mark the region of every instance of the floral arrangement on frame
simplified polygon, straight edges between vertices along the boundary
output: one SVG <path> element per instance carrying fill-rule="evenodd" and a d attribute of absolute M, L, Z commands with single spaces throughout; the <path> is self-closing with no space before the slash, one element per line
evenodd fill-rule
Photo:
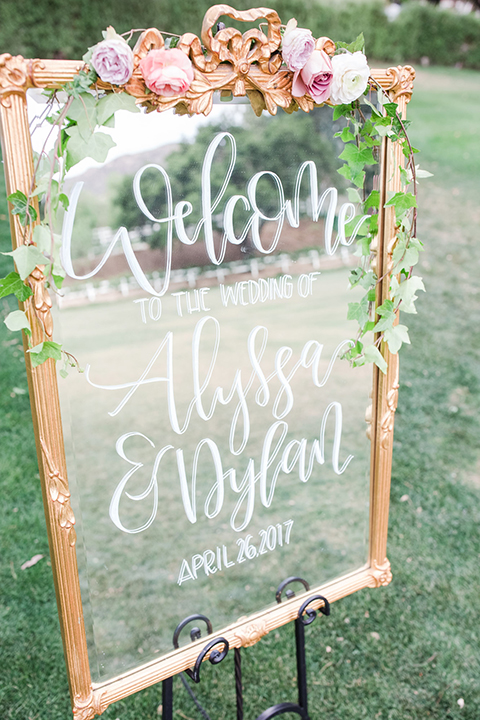
<path fill-rule="evenodd" d="M 213 6 L 205 17 L 201 41 L 190 32 L 180 37 L 153 29 L 143 31 L 133 50 L 130 45 L 135 29 L 119 36 L 111 26 L 104 33 L 104 38 L 84 54 L 84 69 L 60 89 L 66 92 L 65 101 L 59 104 L 59 90 L 48 90 L 50 132 L 57 131 L 54 147 L 48 154 L 44 149 L 36 158 L 31 190 L 26 194 L 18 190 L 8 198 L 24 229 L 23 244 L 11 253 L 17 269 L 0 280 L 0 298 L 13 293 L 21 303 L 28 303 L 33 295 L 30 279 L 32 273 L 44 273 L 49 288 L 60 293 L 64 276 L 59 257 L 61 239 L 56 232 L 57 215 L 68 207 L 68 197 L 61 191 L 66 172 L 87 156 L 103 163 L 114 141 L 100 128 L 113 125 L 115 112 L 120 109 L 138 112 L 141 106 L 148 111 L 174 109 L 177 114 L 210 113 L 214 92 L 219 89 L 226 100 L 231 95 L 247 95 L 257 116 L 265 110 L 275 115 L 279 106 L 289 113 L 301 110 L 307 112 L 324 103 L 333 104 L 333 119 L 345 117 L 345 127 L 337 134 L 346 145 L 340 157 L 344 165 L 337 171 L 350 182 L 349 199 L 357 205 L 359 215 L 351 222 L 364 218 L 355 253 L 361 257 L 360 266 L 351 271 L 351 287 L 361 286 L 366 292 L 360 301 L 348 303 L 348 318 L 358 322 L 358 332 L 346 357 L 355 367 L 372 361 L 385 373 L 388 366 L 380 349 L 383 342 L 395 354 L 404 342 L 410 343 L 407 326 L 399 321 L 399 313 L 414 313 L 418 290 L 425 290 L 421 278 L 411 274 L 423 248 L 416 236 L 416 189 L 418 178 L 430 175 L 415 165 L 413 148 L 407 135 L 407 122 L 399 115 L 398 106 L 371 76 L 364 50 L 363 34 L 350 44 L 323 38 L 315 39 L 309 29 L 299 28 L 294 18 L 283 27 L 275 11 L 262 9 L 239 14 L 228 6 Z M 382 281 L 372 268 L 372 244 L 378 231 L 379 190 L 372 191 L 368 197 L 362 196 L 366 167 L 377 164 L 378 148 L 385 136 L 398 143 L 406 160 L 399 169 L 404 187 L 384 203 L 394 209 L 397 233 L 388 299 L 375 309 L 376 285 Z M 52 339 L 51 332 L 33 303 L 34 316 L 41 330 L 44 340 L 28 348 L 33 368 L 50 358 L 62 362 L 61 376 L 78 365 L 77 360 Z M 266 16 L 269 34 L 255 28 L 244 34 L 215 21 L 226 12 L 234 18 L 256 20 Z M 24 308 L 10 313 L 4 321 L 10 330 L 24 330 L 30 339 L 32 329 Z M 373 105 L 368 98 L 369 89 L 378 90 L 381 107 Z M 370 117 L 366 118 L 360 106 L 360 98 L 371 107 Z M 365 335 L 376 333 L 374 342 L 366 343 Z M 43 219 L 38 218 L 38 201 L 41 201 Z"/>

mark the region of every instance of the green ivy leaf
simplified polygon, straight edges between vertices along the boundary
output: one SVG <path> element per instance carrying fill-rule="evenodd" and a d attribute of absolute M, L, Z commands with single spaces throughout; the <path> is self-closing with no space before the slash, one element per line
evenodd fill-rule
<path fill-rule="evenodd" d="M 17 272 L 12 272 L 4 278 L 0 280 L 0 298 L 8 296 L 10 294 L 14 294 L 18 300 L 22 302 L 32 295 L 33 293 L 30 287 L 24 284 L 24 283 Z"/>
<path fill-rule="evenodd" d="M 378 315 L 384 317 L 388 315 L 393 312 L 394 308 L 394 304 L 392 300 L 386 299 L 381 306 L 378 307 L 376 311 Z"/>
<path fill-rule="evenodd" d="M 9 195 L 7 199 L 13 206 L 11 212 L 14 215 L 18 215 L 21 224 L 25 226 L 30 222 L 34 222 L 37 218 L 37 213 L 34 207 L 28 204 L 26 195 L 22 192 L 17 190 L 17 191 Z M 27 213 L 27 207 L 28 211 L 29 215 Z"/>
<path fill-rule="evenodd" d="M 391 137 L 393 131 L 392 130 L 392 126 L 390 122 L 388 125 L 380 125 L 376 127 L 376 131 L 379 136 L 382 137 Z"/>
<path fill-rule="evenodd" d="M 4 252 L 1 254 L 13 257 L 20 277 L 23 281 L 27 278 L 37 265 L 45 265 L 49 262 L 45 256 L 33 245 L 22 245 L 11 252 Z"/>
<path fill-rule="evenodd" d="M 113 115 L 101 125 L 104 127 L 113 128 L 115 127 L 115 115 Z"/>
<path fill-rule="evenodd" d="M 421 169 L 420 166 L 416 166 L 416 178 L 419 179 L 425 179 L 429 177 L 433 177 L 433 173 L 430 172 L 426 170 Z"/>
<path fill-rule="evenodd" d="M 349 360 L 352 360 L 362 353 L 363 349 L 363 343 L 358 339 L 354 344 L 352 341 L 352 345 L 349 350 L 345 352 L 341 357 Z"/>
<path fill-rule="evenodd" d="M 406 245 L 408 239 L 401 239 L 397 244 L 392 255 L 393 265 L 392 274 L 397 274 L 403 270 L 408 270 L 418 262 L 419 258 L 419 250 L 410 240 L 408 247 Z"/>
<path fill-rule="evenodd" d="M 77 131 L 87 140 L 89 136 L 93 133 L 97 124 L 97 103 L 95 98 L 89 93 L 83 93 L 74 99 L 67 112 L 68 119 L 76 123 Z M 70 131 L 73 126 L 66 129 L 66 133 L 70 135 Z"/>
<path fill-rule="evenodd" d="M 351 115 L 353 108 L 352 103 L 348 104 L 335 105 L 333 113 L 333 121 L 337 120 L 341 117 L 348 117 Z"/>
<path fill-rule="evenodd" d="M 378 107 L 375 106 L 368 98 L 368 97 L 363 98 L 363 102 L 371 108 L 372 112 L 372 120 L 375 124 L 375 125 L 379 122 L 384 120 L 385 119 Z"/>
<path fill-rule="evenodd" d="M 375 325 L 375 322 L 373 321 L 368 321 L 364 326 L 363 330 L 363 334 L 367 333 L 368 332 L 372 332 Z"/>
<path fill-rule="evenodd" d="M 371 208 L 379 209 L 380 200 L 380 192 L 377 190 L 373 190 L 368 197 L 365 202 L 364 206 L 364 210 L 366 211 Z"/>
<path fill-rule="evenodd" d="M 29 322 L 25 312 L 19 310 L 15 310 L 7 315 L 7 317 L 3 320 L 8 329 L 12 331 L 18 331 L 23 329 L 29 335 L 31 334 L 31 330 Z"/>
<path fill-rule="evenodd" d="M 404 141 L 403 146 L 403 154 L 408 158 L 410 154 L 410 147 L 406 141 Z M 412 146 L 411 149 L 412 154 L 416 154 L 420 152 L 418 149 Z"/>
<path fill-rule="evenodd" d="M 337 170 L 337 172 L 348 180 L 352 181 L 352 172 L 350 166 L 345 164 Z"/>
<path fill-rule="evenodd" d="M 363 137 L 363 141 L 367 147 L 371 148 L 373 147 L 377 147 L 381 145 L 381 141 L 375 138 L 368 136 Z"/>
<path fill-rule="evenodd" d="M 349 187 L 348 189 L 347 187 L 347 194 L 349 202 L 351 202 L 355 204 L 363 202 L 359 192 L 356 188 Z"/>
<path fill-rule="evenodd" d="M 360 237 L 357 241 L 357 246 L 360 250 L 361 256 L 366 257 L 370 256 L 370 248 L 371 238 L 366 235 L 364 237 Z"/>
<path fill-rule="evenodd" d="M 357 236 L 360 236 L 368 234 L 368 223 L 369 217 L 361 214 L 357 215 L 345 225 L 345 237 L 350 238 L 354 231 L 356 227 L 364 217 L 366 219 L 360 226 L 357 232 Z"/>
<path fill-rule="evenodd" d="M 420 252 L 423 251 L 424 247 L 423 244 L 418 238 L 414 237 L 410 237 L 409 244 L 409 246 L 414 247 Z"/>
<path fill-rule="evenodd" d="M 335 44 L 337 48 L 342 48 L 346 50 L 351 53 L 359 51 L 363 52 L 365 48 L 365 40 L 362 32 L 354 41 L 348 44 L 344 42 L 340 41 L 336 41 Z"/>
<path fill-rule="evenodd" d="M 391 295 L 397 302 L 402 300 L 401 310 L 407 313 L 416 314 L 416 309 L 414 304 L 417 299 L 416 293 L 419 291 L 425 291 L 425 289 L 422 278 L 418 276 L 413 276 L 399 283 L 396 277 L 393 277 L 391 281 Z"/>
<path fill-rule="evenodd" d="M 405 343 L 410 344 L 410 339 L 408 333 L 408 329 L 405 325 L 399 324 L 389 329 L 386 329 L 384 335 L 384 339 L 387 343 L 390 351 L 394 354 L 398 352 L 404 342 Z"/>
<path fill-rule="evenodd" d="M 65 87 L 65 90 L 72 96 L 77 99 L 84 94 L 90 89 L 91 85 L 95 83 L 98 77 L 96 73 L 92 70 L 88 73 L 82 70 L 74 76 L 72 83 Z"/>
<path fill-rule="evenodd" d="M 380 332 L 392 327 L 394 321 L 396 316 L 394 308 L 394 304 L 392 300 L 386 299 L 383 304 L 376 309 L 376 312 L 381 318 L 376 324 L 373 328 L 374 332 Z"/>
<path fill-rule="evenodd" d="M 79 131 L 71 127 L 70 139 L 67 146 L 67 160 L 66 165 L 68 170 L 76 164 L 86 157 L 90 157 L 100 163 L 104 162 L 110 149 L 115 146 L 115 143 L 109 135 L 101 132 L 96 132 L 91 135 L 88 140 L 84 139 Z"/>
<path fill-rule="evenodd" d="M 32 238 L 36 245 L 38 250 L 43 253 L 50 255 L 51 249 L 51 235 L 48 226 L 42 224 L 38 224 L 34 229 L 33 233 Z"/>
<path fill-rule="evenodd" d="M 61 235 L 54 233 L 53 238 L 53 248 L 52 245 L 52 235 L 48 225 L 40 224 L 35 227 L 33 234 L 33 238 L 38 250 L 44 254 L 53 265 L 52 270 L 52 274 L 64 277 L 64 271 L 60 261 Z"/>
<path fill-rule="evenodd" d="M 385 374 L 387 370 L 387 364 L 385 360 L 376 346 L 372 344 L 366 347 L 364 351 L 364 357 L 366 362 L 372 362 L 379 367 L 380 370 Z"/>
<path fill-rule="evenodd" d="M 134 97 L 124 92 L 119 93 L 114 93 L 107 95 L 98 101 L 97 108 L 97 121 L 98 125 L 103 125 L 119 110 L 124 110 L 136 113 L 140 112 L 140 108 L 136 105 Z"/>
<path fill-rule="evenodd" d="M 368 231 L 373 235 L 376 235 L 378 231 L 378 214 L 374 214 L 370 216 Z"/>
<path fill-rule="evenodd" d="M 69 199 L 67 195 L 63 193 L 59 193 L 58 199 L 65 211 L 68 209 L 69 203 Z"/>
<path fill-rule="evenodd" d="M 355 141 L 355 135 L 351 132 L 349 126 L 345 126 L 341 132 L 335 133 L 335 137 L 339 137 L 344 143 Z"/>
<path fill-rule="evenodd" d="M 37 345 L 29 350 L 31 358 L 32 367 L 36 367 L 44 363 L 47 359 L 51 358 L 56 361 L 61 360 L 62 354 L 62 346 L 56 342 L 50 341 L 45 341 Z"/>
<path fill-rule="evenodd" d="M 88 65 L 90 66 L 91 60 L 95 46 L 90 46 L 87 51 L 82 57 L 83 62 Z"/>
<path fill-rule="evenodd" d="M 376 277 L 373 271 L 369 270 L 368 272 L 364 274 L 362 278 L 360 279 L 359 284 L 364 288 L 368 290 L 369 290 L 371 286 L 376 284 Z"/>
<path fill-rule="evenodd" d="M 379 320 L 375 325 L 373 329 L 374 332 L 382 332 L 387 330 L 393 327 L 393 325 L 396 316 L 394 312 L 390 314 L 386 315 Z"/>
<path fill-rule="evenodd" d="M 58 289 L 62 289 L 61 288 L 65 279 L 65 277 L 54 273 L 52 273 L 52 276 L 56 286 Z"/>
<path fill-rule="evenodd" d="M 376 163 L 371 148 L 363 147 L 357 147 L 355 144 L 349 143 L 345 147 L 339 157 L 351 166 L 353 171 L 357 171 L 361 169 L 366 165 L 371 165 Z"/>
<path fill-rule="evenodd" d="M 355 287 L 361 280 L 364 275 L 365 275 L 365 271 L 362 268 L 358 267 L 353 269 L 352 269 L 349 276 L 349 280 L 351 287 Z"/>
<path fill-rule="evenodd" d="M 405 193 L 400 191 L 394 194 L 392 198 L 385 203 L 385 207 L 394 207 L 397 219 L 404 215 L 409 209 L 417 207 L 416 197 L 411 193 Z"/>
<path fill-rule="evenodd" d="M 352 302 L 348 303 L 348 307 L 347 320 L 356 320 L 361 328 L 364 326 L 366 322 L 368 322 L 370 318 L 369 311 L 369 304 L 366 296 L 359 302 Z"/>
<path fill-rule="evenodd" d="M 356 171 L 358 172 L 352 172 L 352 176 L 351 179 L 354 184 L 359 188 L 364 188 L 365 174 L 366 176 L 365 171 L 361 170 Z"/>
<path fill-rule="evenodd" d="M 396 118 L 397 116 L 398 104 L 393 102 L 388 102 L 383 104 L 383 107 L 388 116 L 392 118 Z"/>
<path fill-rule="evenodd" d="M 38 196 L 41 200 L 47 192 L 50 186 L 50 175 L 36 178 L 36 185 L 35 189 L 32 193 L 32 197 Z M 52 184 L 57 181 L 52 180 Z"/>

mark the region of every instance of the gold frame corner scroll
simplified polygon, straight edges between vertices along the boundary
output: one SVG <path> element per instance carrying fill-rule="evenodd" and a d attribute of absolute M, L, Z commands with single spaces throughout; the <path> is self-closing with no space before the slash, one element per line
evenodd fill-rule
<path fill-rule="evenodd" d="M 94 684 L 91 679 L 75 546 L 75 517 L 71 509 L 55 366 L 52 359 L 33 369 L 26 352 L 26 364 L 51 557 L 74 716 L 75 720 L 91 720 L 114 702 L 193 666 L 206 640 L 199 640 L 104 683 Z M 153 102 L 151 109 L 163 110 L 178 105 L 179 111 L 208 114 L 214 91 L 227 90 L 236 95 L 248 95 L 258 115 L 265 109 L 274 114 L 279 106 L 287 111 L 291 104 L 291 73 L 281 68 L 281 57 L 277 51 L 280 43 L 280 23 L 276 11 L 263 8 L 239 13 L 226 5 L 218 5 L 207 11 L 200 38 L 190 33 L 182 36 L 178 45 L 190 55 L 195 71 L 195 79 L 186 99 L 146 98 L 136 70 L 126 90 L 141 102 Z M 388 362 L 387 374 L 383 374 L 375 368 L 372 406 L 368 413 L 371 454 L 369 561 L 365 567 L 310 591 L 327 597 L 332 602 L 363 588 L 386 586 L 393 577 L 386 554 L 394 416 L 398 393 L 398 357 L 382 350 Z M 0 115 L 2 146 L 8 195 L 17 190 L 27 193 L 33 178 L 33 160 L 27 113 L 26 93 L 29 88 L 59 88 L 84 67 L 81 61 L 27 59 L 4 53 L 0 58 Z M 378 305 L 387 298 L 396 232 L 393 209 L 383 207 L 387 194 L 401 189 L 400 173 L 401 149 L 386 138 L 382 147 L 381 194 L 379 232 L 375 247 L 377 274 L 385 279 L 378 287 Z M 300 596 L 238 621 L 220 632 L 232 647 L 248 647 L 276 628 L 294 619 L 306 596 Z M 399 106 L 399 111 L 404 115 L 413 90 L 414 69 L 401 66 L 371 71 L 372 77 Z M 34 294 L 21 306 L 31 318 L 41 312 L 46 335 L 52 335 L 51 304 L 41 266 L 37 267 L 28 280 Z M 268 23 L 268 34 L 250 30 L 247 37 L 234 30 L 237 40 L 233 45 L 222 39 L 222 30 L 213 37 L 212 28 L 221 15 L 228 15 L 238 20 L 254 21 L 265 17 Z M 163 47 L 163 39 L 158 30 L 150 29 L 143 33 L 134 51 L 137 63 L 150 47 Z M 24 230 L 16 216 L 10 215 L 13 247 L 18 247 L 25 241 Z M 32 322 L 34 344 L 43 341 L 37 323 Z M 307 98 L 300 107 L 307 112 L 314 106 Z M 322 48 L 332 41 L 321 37 Z M 253 34 L 256 52 L 250 53 Z"/>

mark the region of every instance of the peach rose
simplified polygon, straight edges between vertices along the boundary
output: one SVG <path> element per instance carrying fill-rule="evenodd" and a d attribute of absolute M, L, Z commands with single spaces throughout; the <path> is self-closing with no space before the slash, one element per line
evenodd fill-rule
<path fill-rule="evenodd" d="M 295 97 L 301 97 L 308 93 L 316 103 L 322 103 L 329 99 L 331 85 L 333 76 L 332 63 L 326 52 L 322 50 L 314 50 L 311 54 L 304 67 L 300 70 L 294 73 L 292 88 L 292 95 Z"/>
<path fill-rule="evenodd" d="M 175 49 L 161 49 L 151 50 L 140 62 L 139 66 L 148 88 L 156 94 L 168 97 L 185 94 L 194 78 L 194 73 L 191 61 L 183 51 Z"/>

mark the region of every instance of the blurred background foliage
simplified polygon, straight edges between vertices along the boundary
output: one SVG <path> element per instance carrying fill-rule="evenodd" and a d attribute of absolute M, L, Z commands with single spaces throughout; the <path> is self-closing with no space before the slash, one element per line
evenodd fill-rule
<path fill-rule="evenodd" d="M 369 57 L 382 61 L 394 63 L 408 61 L 454 66 L 460 64 L 469 68 L 480 68 L 480 18 L 477 13 L 461 13 L 439 7 L 434 3 L 403 2 L 400 13 L 388 13 L 388 4 L 379 0 L 342 0 L 332 3 L 322 0 L 272 0 L 266 5 L 276 9 L 284 23 L 294 15 L 301 27 L 309 27 L 315 37 L 326 35 L 334 39 L 353 40 L 363 30 Z M 22 0 L 21 5 L 15 0 L 1 0 L 0 51 L 31 57 L 60 58 L 80 58 L 89 46 L 101 39 L 101 31 L 111 23 L 120 34 L 131 29 L 133 18 L 138 28 L 154 27 L 180 34 L 189 30 L 199 35 L 204 13 L 211 4 L 208 0 L 178 0 L 171 4 L 163 0 L 151 0 L 147 3 L 136 0 L 84 0 L 78 3 L 67 3 L 63 0 Z M 235 0 L 234 6 L 241 11 L 256 5 L 252 0 Z M 465 3 L 461 3 L 464 10 L 470 7 Z"/>

